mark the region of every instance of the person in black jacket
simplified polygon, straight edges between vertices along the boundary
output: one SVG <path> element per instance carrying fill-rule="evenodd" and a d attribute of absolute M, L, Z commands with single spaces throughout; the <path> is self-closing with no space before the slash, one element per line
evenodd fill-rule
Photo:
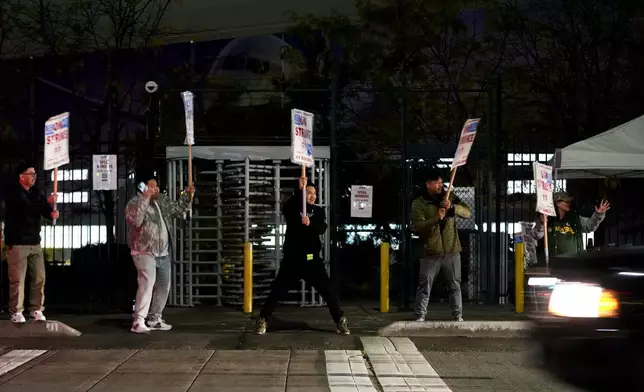
<path fill-rule="evenodd" d="M 34 187 L 37 175 L 33 166 L 23 163 L 17 166 L 16 175 L 18 182 L 13 184 L 7 189 L 6 200 L 5 240 L 7 247 L 8 275 L 10 284 L 9 301 L 9 307 L 12 323 L 22 323 L 26 321 L 23 314 L 25 281 L 27 270 L 31 276 L 29 306 L 32 318 L 36 321 L 46 321 L 43 311 L 44 301 L 45 267 L 41 243 L 41 218 L 56 220 L 59 216 L 59 212 L 51 207 L 56 202 L 56 195 L 51 195 L 47 200 L 39 190 Z"/>
<path fill-rule="evenodd" d="M 324 208 L 314 205 L 316 198 L 316 187 L 312 184 L 307 184 L 307 178 L 303 177 L 299 179 L 299 190 L 287 202 L 284 207 L 283 212 L 287 225 L 283 250 L 283 257 L 278 273 L 271 286 L 271 291 L 261 312 L 256 327 L 256 333 L 262 335 L 266 332 L 267 320 L 272 314 L 279 300 L 288 292 L 289 286 L 302 278 L 314 287 L 321 295 L 326 302 L 339 334 L 346 335 L 350 334 L 346 319 L 343 315 L 338 298 L 332 291 L 330 281 L 323 262 L 320 257 L 321 247 L 320 236 L 326 231 L 327 226 Z M 302 191 L 306 187 L 306 217 L 302 213 Z"/>

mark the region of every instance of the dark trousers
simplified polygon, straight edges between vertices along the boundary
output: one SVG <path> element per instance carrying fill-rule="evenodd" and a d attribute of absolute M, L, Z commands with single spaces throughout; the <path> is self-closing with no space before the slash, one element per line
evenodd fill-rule
<path fill-rule="evenodd" d="M 332 290 L 330 279 L 326 271 L 323 261 L 318 257 L 314 257 L 313 260 L 307 260 L 306 255 L 300 256 L 287 256 L 285 255 L 281 263 L 278 273 L 271 286 L 271 290 L 263 308 L 260 313 L 260 317 L 267 318 L 271 316 L 279 300 L 285 296 L 292 285 L 301 279 L 314 287 L 321 295 L 326 302 L 330 313 L 335 323 L 338 323 L 343 315 L 338 298 Z"/>
<path fill-rule="evenodd" d="M 449 295 L 453 316 L 458 317 L 462 316 L 461 270 L 461 261 L 460 254 L 450 254 L 442 256 L 434 256 L 420 259 L 420 271 L 419 284 L 417 289 L 415 314 L 419 317 L 425 317 L 429 301 L 432 286 L 438 274 L 438 272 L 442 270 L 448 282 L 450 289 L 450 295 Z"/>

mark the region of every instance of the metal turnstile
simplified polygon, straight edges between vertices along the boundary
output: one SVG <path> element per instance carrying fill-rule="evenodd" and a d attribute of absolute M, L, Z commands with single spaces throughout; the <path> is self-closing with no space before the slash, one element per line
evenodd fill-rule
<path fill-rule="evenodd" d="M 220 305 L 241 305 L 243 301 L 243 246 L 246 241 L 253 243 L 253 296 L 256 304 L 261 304 L 268 294 L 270 286 L 279 268 L 285 228 L 281 211 L 283 203 L 295 190 L 301 169 L 288 160 L 289 149 L 280 147 L 195 147 L 193 153 L 194 181 L 197 189 L 191 216 L 186 224 L 176 221 L 172 223 L 174 260 L 172 271 L 172 286 L 168 303 L 172 306 L 193 306 L 204 303 Z M 308 171 L 308 177 L 318 185 L 318 204 L 326 208 L 327 217 L 330 216 L 330 180 L 328 148 L 318 146 L 314 168 Z M 187 181 L 187 147 L 169 147 L 167 153 L 169 195 L 174 199 Z M 297 289 L 291 291 L 283 303 L 305 306 L 320 306 L 325 304 L 318 293 L 302 281 Z M 323 244 L 322 256 L 329 269 L 330 236 L 326 233 L 322 236 Z"/>

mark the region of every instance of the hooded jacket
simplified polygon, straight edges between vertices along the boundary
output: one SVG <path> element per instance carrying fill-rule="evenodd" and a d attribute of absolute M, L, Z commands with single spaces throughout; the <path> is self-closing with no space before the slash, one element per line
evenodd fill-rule
<path fill-rule="evenodd" d="M 423 245 L 423 257 L 440 256 L 460 253 L 462 250 L 456 227 L 455 220 L 456 216 L 466 219 L 470 218 L 471 212 L 469 208 L 464 204 L 452 193 L 450 196 L 451 208 L 447 211 L 444 219 L 440 220 L 438 213 L 440 207 L 440 203 L 444 198 L 446 194 L 432 195 L 425 191 L 412 202 L 412 229 L 420 238 Z"/>
<path fill-rule="evenodd" d="M 290 257 L 304 257 L 311 254 L 318 258 L 322 248 L 321 245 L 320 236 L 323 235 L 327 228 L 325 209 L 319 206 L 306 203 L 306 209 L 310 222 L 310 226 L 305 226 L 301 220 L 303 198 L 301 190 L 296 190 L 284 206 L 283 213 L 287 225 L 283 250 L 285 256 Z"/>
<path fill-rule="evenodd" d="M 19 185 L 14 185 L 7 190 L 6 202 L 5 207 L 6 212 L 5 233 L 5 241 L 8 246 L 21 245 L 41 245 L 41 217 L 50 220 L 53 209 L 44 196 L 41 191 L 34 187 L 27 191 Z"/>

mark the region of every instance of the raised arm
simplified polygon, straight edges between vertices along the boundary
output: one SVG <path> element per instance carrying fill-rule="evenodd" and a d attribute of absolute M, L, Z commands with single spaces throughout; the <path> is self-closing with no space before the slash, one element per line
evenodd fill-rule
<path fill-rule="evenodd" d="M 126 206 L 125 211 L 125 217 L 127 224 L 136 228 L 140 228 L 143 224 L 145 219 L 146 211 L 149 209 L 150 199 L 139 196 L 136 196 L 130 200 Z"/>
<path fill-rule="evenodd" d="M 190 208 L 192 197 L 190 193 L 184 190 L 180 195 L 179 200 L 174 201 L 169 199 L 167 196 L 163 195 L 165 199 L 164 201 L 169 209 L 169 214 L 172 218 L 179 219 L 184 219 L 186 211 Z"/>
<path fill-rule="evenodd" d="M 599 226 L 605 218 L 606 214 L 604 213 L 599 213 L 595 212 L 590 218 L 579 216 L 580 221 L 581 229 L 583 233 L 590 233 L 596 231 Z"/>

